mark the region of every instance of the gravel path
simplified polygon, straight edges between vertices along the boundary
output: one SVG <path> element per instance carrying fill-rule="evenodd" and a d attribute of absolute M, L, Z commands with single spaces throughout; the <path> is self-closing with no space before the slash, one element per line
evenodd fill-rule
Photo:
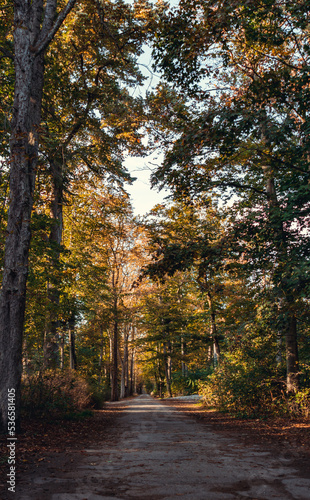
<path fill-rule="evenodd" d="M 257 500 L 310 500 L 310 471 L 307 478 L 297 470 L 289 459 L 272 455 L 258 446 L 246 447 L 238 442 L 238 436 L 227 437 L 216 433 L 185 414 L 178 412 L 145 394 L 120 404 L 126 409 L 118 418 L 118 424 L 108 441 L 102 442 L 98 435 L 98 446 L 83 450 L 83 455 L 69 466 L 67 464 L 60 470 L 52 466 L 41 474 L 39 468 L 36 476 L 23 478 L 17 489 L 14 500 L 113 500 L 138 499 L 153 500 L 157 499 L 212 500 L 246 499 Z"/>

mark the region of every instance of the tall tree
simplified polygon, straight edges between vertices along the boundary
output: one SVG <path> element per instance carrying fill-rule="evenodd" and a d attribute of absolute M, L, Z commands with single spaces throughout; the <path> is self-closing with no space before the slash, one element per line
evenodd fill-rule
<path fill-rule="evenodd" d="M 104 186 L 104 180 L 88 183 L 84 181 L 76 182 L 76 190 L 71 206 L 66 207 L 65 224 L 68 223 L 65 240 L 71 253 L 63 257 L 67 264 L 69 273 L 72 274 L 71 295 L 75 296 L 86 324 L 87 335 L 103 340 L 103 334 L 110 339 L 110 360 L 111 400 L 119 399 L 119 383 L 121 374 L 123 388 L 121 397 L 124 397 L 131 343 L 134 333 L 136 306 L 135 290 L 131 290 L 132 284 L 138 277 L 141 265 L 141 255 L 143 251 L 139 226 L 135 222 L 127 193 Z"/>
<path fill-rule="evenodd" d="M 55 220 L 50 229 L 49 242 L 54 251 L 52 262 L 57 266 L 59 259 L 59 247 L 62 231 L 62 210 L 69 163 L 74 164 L 81 172 L 85 166 L 98 172 L 102 167 L 109 168 L 112 177 L 124 172 L 121 166 L 121 158 L 126 144 L 135 149 L 134 142 L 141 150 L 140 135 L 136 119 L 137 108 L 123 85 L 134 85 L 142 80 L 137 68 L 136 57 L 141 51 L 142 40 L 149 37 L 153 20 L 152 9 L 146 0 L 137 1 L 134 6 L 121 2 L 106 2 L 86 0 L 80 1 L 76 14 L 66 19 L 77 0 L 47 0 L 21 1 L 15 0 L 12 7 L 7 1 L 1 11 L 2 18 L 7 22 L 7 26 L 1 25 L 1 68 L 6 72 L 5 84 L 9 85 L 14 79 L 15 89 L 10 136 L 10 206 L 6 244 L 0 317 L 1 345 L 0 375 L 4 385 L 1 395 L 1 413 L 5 430 L 7 386 L 15 386 L 17 397 L 17 421 L 19 421 L 20 378 L 21 366 L 20 360 L 30 237 L 30 220 L 33 203 L 37 165 L 48 164 L 52 177 L 53 197 L 51 205 L 51 218 Z M 57 333 L 57 318 L 55 314 L 51 314 L 46 331 L 52 351 L 58 352 L 53 339 Z M 50 283 L 48 295 L 56 313 L 60 294 L 55 283 Z M 8 108 L 4 99 L 1 104 L 1 121 Z M 8 68 L 9 59 L 14 61 L 14 78 Z M 42 122 L 42 100 L 44 75 L 46 79 Z M 57 88 L 57 76 L 66 80 Z M 85 18 L 89 18 L 89 27 L 85 28 Z M 14 16 L 14 31 L 10 26 Z M 56 42 L 50 45 L 57 33 Z M 113 100 L 106 96 L 113 93 Z M 107 141 L 102 142 L 103 135 Z M 46 359 L 50 357 L 47 351 Z"/>
<path fill-rule="evenodd" d="M 28 269 L 28 257 L 30 242 L 30 225 L 38 152 L 42 97 L 44 78 L 44 56 L 47 48 L 74 6 L 76 0 L 69 0 L 57 14 L 59 6 L 55 0 L 42 0 L 28 1 L 14 0 L 14 52 L 15 86 L 10 138 L 10 209 L 9 207 L 0 308 L 0 369 L 1 391 L 0 396 L 1 430 L 6 432 L 8 419 L 8 389 L 15 388 L 16 398 L 16 422 L 18 428 L 20 421 L 20 397 L 21 361 L 23 326 L 25 307 L 26 284 Z"/>
<path fill-rule="evenodd" d="M 285 331 L 287 364 L 287 390 L 294 393 L 298 388 L 298 360 L 296 314 L 304 296 L 309 290 L 309 240 L 307 230 L 309 211 L 309 117 L 306 110 L 309 99 L 309 45 L 306 27 L 310 17 L 305 2 L 289 2 L 267 1 L 216 3 L 207 0 L 194 3 L 183 0 L 178 10 L 164 16 L 156 48 L 156 60 L 170 81 L 176 82 L 183 92 L 180 100 L 184 99 L 184 90 L 191 98 L 191 117 L 175 130 L 179 135 L 170 149 L 163 164 L 154 177 L 156 183 L 168 183 L 178 196 L 188 194 L 194 198 L 211 191 L 237 196 L 234 230 L 240 244 L 240 252 L 247 252 L 249 260 L 253 258 L 261 272 L 265 265 L 272 274 L 273 288 L 276 300 L 281 302 L 281 313 L 286 315 L 287 323 Z"/>
<path fill-rule="evenodd" d="M 140 127 L 144 120 L 141 99 L 131 96 L 130 87 L 140 84 L 143 79 L 135 59 L 141 51 L 143 41 L 147 38 L 152 20 L 152 11 L 147 9 L 145 3 L 130 6 L 124 3 L 103 3 L 84 0 L 78 11 L 72 18 L 70 24 L 70 39 L 65 29 L 58 37 L 57 42 L 47 53 L 48 63 L 43 100 L 43 113 L 44 131 L 40 149 L 42 161 L 47 164 L 47 169 L 51 178 L 48 187 L 51 193 L 50 216 L 54 222 L 49 235 L 49 242 L 54 249 L 53 266 L 58 267 L 63 223 L 63 208 L 72 179 L 88 172 L 95 177 L 103 177 L 122 183 L 124 179 L 130 180 L 130 176 L 122 166 L 122 161 L 125 151 L 142 155 L 143 149 Z M 48 367 L 57 365 L 58 342 L 57 326 L 57 312 L 59 301 L 58 282 L 51 277 L 48 287 L 48 296 L 52 306 L 50 317 L 46 324 L 45 339 L 45 363 Z M 84 25 L 85 16 L 88 20 L 88 31 Z"/>
<path fill-rule="evenodd" d="M 210 339 L 213 345 L 215 364 L 219 361 L 220 351 L 217 323 L 218 304 L 224 299 L 224 293 L 223 275 L 228 255 L 229 241 L 224 231 L 223 216 L 212 204 L 211 200 L 207 200 L 207 207 L 204 203 L 195 202 L 187 203 L 183 200 L 168 207 L 157 206 L 152 212 L 152 222 L 148 224 L 151 238 L 150 248 L 153 252 L 152 262 L 145 268 L 144 272 L 154 279 L 165 280 L 167 276 L 171 276 L 177 271 L 193 270 L 193 277 L 206 305 L 210 318 Z"/>
<path fill-rule="evenodd" d="M 140 339 L 139 344 L 142 351 L 142 364 L 145 365 L 144 371 L 150 375 L 155 380 L 158 392 L 161 393 L 165 381 L 167 393 L 171 396 L 173 391 L 173 377 L 175 373 L 180 373 L 186 378 L 186 371 L 183 366 L 206 368 L 208 361 L 208 347 L 210 343 L 209 335 L 206 326 L 207 322 L 203 313 L 196 283 L 192 272 L 175 272 L 173 276 L 166 276 L 165 283 L 149 283 L 148 290 L 142 300 L 141 314 Z"/>

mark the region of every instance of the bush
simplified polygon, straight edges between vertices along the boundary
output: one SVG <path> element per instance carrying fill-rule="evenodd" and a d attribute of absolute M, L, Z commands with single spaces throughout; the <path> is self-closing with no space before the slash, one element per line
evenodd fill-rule
<path fill-rule="evenodd" d="M 171 385 L 172 393 L 176 395 L 190 395 L 198 392 L 199 384 L 201 380 L 206 380 L 207 376 L 210 374 L 210 370 L 198 370 L 194 371 L 189 371 L 185 377 L 180 371 L 173 373 L 172 377 L 172 381 Z"/>
<path fill-rule="evenodd" d="M 69 371 L 50 371 L 40 372 L 33 375 L 23 377 L 22 384 L 22 409 L 25 414 L 31 417 L 35 416 L 56 418 L 84 409 L 89 405 L 90 399 L 89 387 L 85 379 L 78 375 L 77 372 Z"/>
<path fill-rule="evenodd" d="M 148 395 L 149 394 L 152 392 L 154 392 L 155 385 L 154 384 L 151 380 L 147 379 L 145 383 L 145 389 Z"/>
<path fill-rule="evenodd" d="M 237 351 L 232 354 L 225 355 L 219 367 L 213 374 L 209 376 L 206 382 L 200 382 L 199 387 L 199 393 L 202 397 L 203 402 L 208 406 L 224 412 L 228 412 L 236 416 L 254 418 L 260 416 L 266 416 L 270 414 L 281 413 L 286 410 L 286 404 L 284 392 L 284 382 L 274 365 L 270 364 L 270 360 L 259 357 L 255 358 L 249 357 L 245 357 L 244 352 Z"/>
<path fill-rule="evenodd" d="M 96 384 L 92 383 L 90 386 L 90 406 L 95 409 L 102 409 L 106 400 L 107 402 L 110 398 L 111 393 L 110 388 L 107 384 L 99 385 L 101 384 Z"/>
<path fill-rule="evenodd" d="M 299 391 L 293 396 L 290 397 L 288 401 L 288 407 L 289 413 L 295 416 L 299 416 L 309 418 L 310 414 L 310 390 L 308 387 L 307 389 L 303 389 Z"/>

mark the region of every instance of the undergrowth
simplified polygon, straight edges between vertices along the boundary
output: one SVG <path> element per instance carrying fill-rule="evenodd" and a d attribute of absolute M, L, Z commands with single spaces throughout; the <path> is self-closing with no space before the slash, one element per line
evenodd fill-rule
<path fill-rule="evenodd" d="M 24 416 L 33 417 L 43 417 L 48 419 L 59 418 L 71 415 L 76 415 L 83 410 L 88 407 L 91 398 L 89 387 L 85 379 L 73 371 L 47 370 L 49 371 L 39 372 L 28 376 L 24 376 L 22 382 L 22 411 Z"/>

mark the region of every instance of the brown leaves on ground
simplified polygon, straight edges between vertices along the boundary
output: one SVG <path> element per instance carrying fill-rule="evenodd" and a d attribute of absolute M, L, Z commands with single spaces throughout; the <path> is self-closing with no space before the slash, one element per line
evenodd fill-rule
<path fill-rule="evenodd" d="M 307 458 L 310 460 L 310 419 L 279 418 L 257 419 L 239 419 L 225 414 L 210 410 L 200 404 L 195 403 L 182 400 L 173 400 L 167 399 L 162 402 L 195 418 L 205 424 L 211 426 L 213 431 L 226 433 L 232 436 L 237 435 L 239 440 L 246 445 L 267 445 L 273 448 L 277 448 L 278 452 L 290 454 L 295 458 Z"/>
<path fill-rule="evenodd" d="M 24 419 L 22 423 L 22 433 L 17 435 L 16 448 L 16 470 L 19 477 L 25 471 L 31 470 L 43 462 L 49 462 L 51 455 L 66 455 L 68 462 L 72 461 L 73 455 L 85 453 L 83 449 L 103 441 L 107 441 L 116 430 L 116 423 L 117 415 L 122 411 L 123 407 L 119 404 L 115 406 L 107 404 L 103 410 L 95 410 L 93 416 L 77 421 L 68 420 Z M 8 468 L 7 458 L 8 454 L 7 441 L 7 437 L 1 436 L 0 441 L 0 490 L 6 487 Z"/>
<path fill-rule="evenodd" d="M 16 461 L 18 477 L 22 476 L 24 472 L 35 474 L 36 468 L 43 465 L 48 468 L 55 467 L 55 475 L 58 468 L 68 469 L 85 453 L 84 449 L 112 439 L 118 431 L 117 418 L 124 408 L 121 402 L 116 405 L 107 404 L 103 410 L 94 411 L 94 416 L 83 420 L 75 421 L 58 420 L 50 421 L 34 419 L 23 421 L 23 433 L 17 436 L 16 449 Z M 161 402 L 185 413 L 211 428 L 215 432 L 237 437 L 240 444 L 245 446 L 260 445 L 277 455 L 286 455 L 296 460 L 300 469 L 304 470 L 308 476 L 310 468 L 310 420 L 301 419 L 277 418 L 264 420 L 238 419 L 225 414 L 209 410 L 196 403 L 185 401 L 168 399 Z M 7 460 L 7 438 L 3 436 L 0 440 L 0 490 L 6 487 L 8 467 Z"/>

